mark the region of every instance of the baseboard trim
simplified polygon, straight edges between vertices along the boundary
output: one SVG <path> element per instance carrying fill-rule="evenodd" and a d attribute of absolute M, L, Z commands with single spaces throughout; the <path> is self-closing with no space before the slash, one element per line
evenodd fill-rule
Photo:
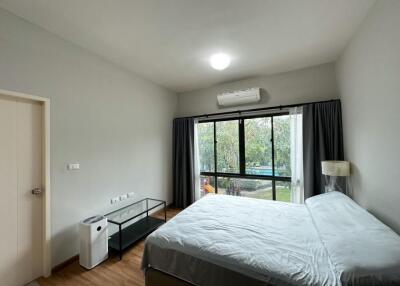
<path fill-rule="evenodd" d="M 70 264 L 78 260 L 79 260 L 79 255 L 76 255 L 72 257 L 61 263 L 57 265 L 52 268 L 52 273 L 56 272 L 64 268 Z"/>

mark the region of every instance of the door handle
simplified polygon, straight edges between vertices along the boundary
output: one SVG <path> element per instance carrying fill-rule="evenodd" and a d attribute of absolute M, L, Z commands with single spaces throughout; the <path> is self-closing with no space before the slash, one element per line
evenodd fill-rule
<path fill-rule="evenodd" d="M 40 195 L 42 192 L 43 191 L 39 188 L 35 188 L 31 190 L 31 193 L 34 195 Z"/>

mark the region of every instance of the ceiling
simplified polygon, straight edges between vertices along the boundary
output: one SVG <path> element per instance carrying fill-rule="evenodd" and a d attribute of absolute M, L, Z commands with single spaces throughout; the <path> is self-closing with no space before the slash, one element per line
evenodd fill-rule
<path fill-rule="evenodd" d="M 283 72 L 334 61 L 350 39 L 375 0 L 201 0 L 15 0 L 0 0 L 0 6 L 58 35 L 154 82 L 176 92 L 183 92 L 197 89 L 220 83 L 248 77 Z M 212 70 L 207 61 L 211 54 L 223 51 L 234 57 L 230 68 L 223 71 Z"/>

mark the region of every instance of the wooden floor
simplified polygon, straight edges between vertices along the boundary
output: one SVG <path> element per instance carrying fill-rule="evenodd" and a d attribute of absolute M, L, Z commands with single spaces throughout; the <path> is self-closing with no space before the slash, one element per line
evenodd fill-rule
<path fill-rule="evenodd" d="M 106 286 L 119 285 L 144 286 L 144 276 L 140 268 L 144 245 L 144 239 L 124 253 L 122 260 L 120 261 L 116 254 L 113 255 L 107 260 L 98 266 L 91 270 L 86 270 L 80 266 L 77 260 L 55 272 L 48 278 L 40 278 L 37 282 L 42 286 L 51 286 L 55 285 L 60 286 L 64 286 L 97 285 Z M 167 213 L 167 219 L 171 218 L 181 211 L 178 209 L 168 208 Z M 157 213 L 155 217 L 163 218 L 163 213 Z"/>

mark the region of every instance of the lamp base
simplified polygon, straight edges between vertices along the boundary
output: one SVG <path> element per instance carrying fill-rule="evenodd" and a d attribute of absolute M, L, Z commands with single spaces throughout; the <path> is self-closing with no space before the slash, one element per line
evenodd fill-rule
<path fill-rule="evenodd" d="M 338 176 L 329 176 L 325 175 L 325 182 L 327 183 L 324 188 L 324 192 L 338 191 L 343 193 L 350 197 L 351 197 L 351 185 L 349 179 L 349 177 L 341 177 L 338 180 Z"/>

